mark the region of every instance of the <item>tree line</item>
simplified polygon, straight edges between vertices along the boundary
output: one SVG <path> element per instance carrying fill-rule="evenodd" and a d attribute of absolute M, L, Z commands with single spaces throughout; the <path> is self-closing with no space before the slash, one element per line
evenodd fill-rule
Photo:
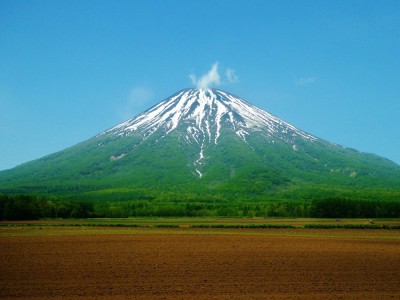
<path fill-rule="evenodd" d="M 184 217 L 207 216 L 242 217 L 305 217 L 328 218 L 400 218 L 400 201 L 368 200 L 356 200 L 337 197 L 317 199 L 308 201 L 273 201 L 265 202 L 261 201 L 253 202 L 236 200 L 230 201 L 168 201 L 140 200 L 111 201 L 101 200 L 64 200 L 28 195 L 0 195 L 0 220 L 35 220 L 43 218 L 83 218 L 106 217 L 110 218 L 127 217 Z"/>
<path fill-rule="evenodd" d="M 35 220 L 43 218 L 85 218 L 92 217 L 93 207 L 93 203 L 86 201 L 85 202 L 79 201 L 56 200 L 42 197 L 27 195 L 20 195 L 14 196 L 0 195 L 0 218 L 3 220 Z"/>

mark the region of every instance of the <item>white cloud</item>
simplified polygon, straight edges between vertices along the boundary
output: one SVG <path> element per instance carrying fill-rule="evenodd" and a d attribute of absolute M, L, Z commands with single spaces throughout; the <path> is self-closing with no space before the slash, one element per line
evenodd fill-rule
<path fill-rule="evenodd" d="M 120 112 L 121 118 L 128 119 L 133 117 L 144 109 L 146 104 L 148 104 L 154 97 L 154 92 L 150 88 L 141 86 L 136 86 L 130 90 L 129 94 L 126 101 L 124 108 Z"/>
<path fill-rule="evenodd" d="M 229 83 L 235 83 L 239 81 L 239 80 L 238 76 L 237 76 L 235 71 L 232 69 L 228 68 L 226 71 L 226 77 Z"/>
<path fill-rule="evenodd" d="M 196 77 L 193 73 L 189 75 L 190 81 L 191 79 L 192 84 L 197 86 L 197 78 Z"/>
<path fill-rule="evenodd" d="M 189 76 L 191 79 L 193 84 L 195 84 L 197 89 L 206 89 L 211 87 L 212 86 L 217 86 L 221 84 L 219 72 L 218 74 L 218 62 L 214 63 L 209 71 L 198 79 L 196 77 L 193 73 Z"/>
<path fill-rule="evenodd" d="M 312 84 L 314 83 L 316 79 L 313 77 L 299 77 L 301 78 L 296 79 L 294 83 L 299 86 L 307 85 Z"/>
<path fill-rule="evenodd" d="M 198 89 L 207 89 L 213 86 L 218 86 L 225 83 L 221 81 L 221 77 L 218 71 L 218 64 L 217 62 L 212 65 L 212 66 L 210 70 L 199 78 L 197 78 L 194 74 L 190 74 L 189 77 L 192 82 L 196 87 Z M 239 81 L 238 77 L 233 69 L 228 68 L 225 73 L 226 79 L 228 83 L 235 83 Z"/>

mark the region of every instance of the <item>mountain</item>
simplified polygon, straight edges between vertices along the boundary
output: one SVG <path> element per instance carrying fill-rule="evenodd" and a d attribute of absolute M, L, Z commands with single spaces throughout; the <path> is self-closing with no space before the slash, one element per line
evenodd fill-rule
<path fill-rule="evenodd" d="M 194 199 L 226 201 L 230 199 L 305 199 L 339 194 L 352 198 L 397 197 L 400 193 L 400 166 L 384 158 L 371 154 L 366 154 L 331 143 L 298 129 L 286 122 L 238 97 L 217 89 L 185 89 L 175 94 L 134 118 L 113 127 L 84 142 L 64 150 L 0 173 L 0 192 L 10 194 L 23 193 L 75 198 L 118 199 L 172 199 L 190 201 Z"/>

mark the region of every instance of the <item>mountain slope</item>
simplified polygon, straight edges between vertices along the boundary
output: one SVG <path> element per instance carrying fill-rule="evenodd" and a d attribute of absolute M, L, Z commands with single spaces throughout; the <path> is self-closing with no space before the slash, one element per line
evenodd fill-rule
<path fill-rule="evenodd" d="M 132 119 L 122 123 L 80 144 L 43 158 L 0 173 L 0 193 L 33 193 L 80 197 L 108 197 L 120 199 L 139 199 L 171 197 L 178 199 L 228 199 L 238 197 L 246 199 L 289 198 L 304 190 L 315 191 L 327 190 L 390 191 L 400 192 L 400 166 L 386 159 L 370 154 L 365 154 L 333 144 L 313 136 L 254 106 L 239 98 L 220 90 L 185 89 L 179 92 Z"/>

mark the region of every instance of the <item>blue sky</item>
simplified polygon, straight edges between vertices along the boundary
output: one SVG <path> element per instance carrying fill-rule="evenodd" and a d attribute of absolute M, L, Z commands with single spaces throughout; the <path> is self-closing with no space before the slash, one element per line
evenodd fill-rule
<path fill-rule="evenodd" d="M 220 88 L 243 98 L 303 130 L 330 141 L 365 152 L 376 153 L 400 164 L 400 1 L 280 1 L 84 1 L 32 1 L 4 0 L 0 3 L 0 171 L 63 149 L 85 140 L 137 114 L 181 89 L 193 86 L 190 75 L 200 76 L 208 72 L 213 64 L 217 62 L 221 80 Z M 237 78 L 230 81 L 226 75 L 227 70 Z"/>

